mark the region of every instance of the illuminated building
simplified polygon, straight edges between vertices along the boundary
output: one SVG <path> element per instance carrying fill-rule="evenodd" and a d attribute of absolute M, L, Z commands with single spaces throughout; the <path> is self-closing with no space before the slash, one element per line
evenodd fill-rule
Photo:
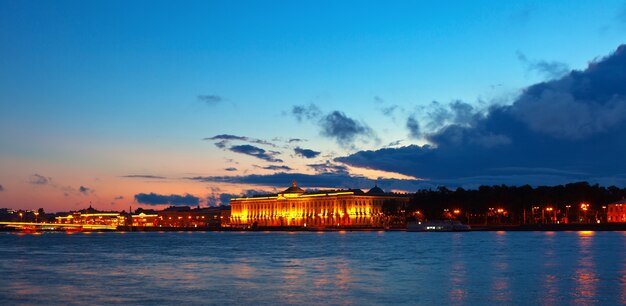
<path fill-rule="evenodd" d="M 610 204 L 607 205 L 607 222 L 626 222 L 626 200 L 623 200 L 618 202 Z"/>
<path fill-rule="evenodd" d="M 223 221 L 228 220 L 229 212 L 227 208 L 223 207 L 213 207 L 199 208 L 192 209 L 188 206 L 173 206 L 161 211 L 159 211 L 155 217 L 153 225 L 146 224 L 145 226 L 172 227 L 180 227 L 195 228 L 200 227 L 204 228 L 209 227 L 214 227 L 216 228 L 224 226 Z"/>
<path fill-rule="evenodd" d="M 408 202 L 409 197 L 405 195 L 392 194 L 386 193 L 377 186 L 365 193 L 359 189 L 351 190 L 320 192 L 308 193 L 298 187 L 294 180 L 291 187 L 275 195 L 247 197 L 231 199 L 231 227 L 266 226 L 341 227 L 382 227 L 382 206 L 385 201 L 395 201 Z"/>
<path fill-rule="evenodd" d="M 92 208 L 90 204 L 89 208 L 78 211 L 72 212 L 66 216 L 59 216 L 55 217 L 55 222 L 59 224 L 77 224 L 100 225 L 116 226 L 124 224 L 124 217 L 117 212 L 101 212 L 97 210 Z"/>

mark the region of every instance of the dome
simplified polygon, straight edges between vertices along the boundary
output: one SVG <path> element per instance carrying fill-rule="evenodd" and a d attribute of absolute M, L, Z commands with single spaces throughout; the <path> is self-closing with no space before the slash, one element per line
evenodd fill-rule
<path fill-rule="evenodd" d="M 385 194 L 385 193 L 380 187 L 376 186 L 372 188 L 366 193 L 369 194 Z"/>
<path fill-rule="evenodd" d="M 292 193 L 300 193 L 300 194 L 305 192 L 304 190 L 298 187 L 297 186 L 297 182 L 294 180 L 292 183 L 291 187 L 290 187 L 282 192 L 283 194 Z"/>

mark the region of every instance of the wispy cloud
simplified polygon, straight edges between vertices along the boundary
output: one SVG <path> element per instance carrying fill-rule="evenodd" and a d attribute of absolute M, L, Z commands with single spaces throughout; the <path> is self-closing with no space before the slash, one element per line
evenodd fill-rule
<path fill-rule="evenodd" d="M 251 156 L 270 162 L 283 162 L 282 160 L 275 157 L 280 152 L 272 151 L 267 151 L 261 148 L 250 145 L 237 145 L 229 148 L 230 151 Z"/>
<path fill-rule="evenodd" d="M 324 162 L 326 163 L 314 164 L 308 164 L 307 166 L 314 170 L 316 173 L 321 174 L 348 174 L 348 169 L 346 166 L 333 163 L 329 161 Z"/>
<path fill-rule="evenodd" d="M 298 147 L 297 146 L 294 150 L 295 154 L 298 156 L 300 156 L 306 158 L 314 158 L 318 156 L 322 152 L 315 151 L 310 149 L 306 149 Z"/>
<path fill-rule="evenodd" d="M 570 70 L 568 65 L 562 62 L 555 61 L 535 60 L 531 60 L 527 58 L 524 54 L 518 51 L 517 53 L 517 57 L 526 67 L 528 71 L 537 73 L 549 79 L 559 78 L 567 74 Z"/>
<path fill-rule="evenodd" d="M 213 106 L 218 104 L 224 100 L 221 96 L 213 94 L 208 94 L 206 95 L 199 95 L 197 96 L 198 100 L 205 103 L 210 106 Z"/>
<path fill-rule="evenodd" d="M 29 181 L 31 184 L 38 185 L 46 185 L 50 183 L 52 179 L 53 178 L 43 176 L 43 175 L 38 174 L 34 174 L 29 177 Z"/>
<path fill-rule="evenodd" d="M 231 171 L 229 172 L 236 171 L 237 171 L 237 168 L 233 167 L 229 167 L 224 169 L 226 171 Z"/>
<path fill-rule="evenodd" d="M 272 147 L 278 147 L 277 145 L 268 141 L 249 137 L 244 136 L 240 136 L 228 134 L 222 134 L 211 137 L 207 137 L 202 140 L 217 141 L 215 144 L 218 148 L 224 148 L 232 141 L 239 141 L 251 143 L 255 144 L 266 145 Z"/>
<path fill-rule="evenodd" d="M 132 178 L 149 179 L 166 179 L 166 177 L 153 175 L 125 175 L 121 177 L 128 178 Z"/>
<path fill-rule="evenodd" d="M 294 170 L 290 167 L 283 165 L 275 165 L 261 166 L 255 165 L 255 167 L 266 170 L 279 171 L 291 171 Z"/>

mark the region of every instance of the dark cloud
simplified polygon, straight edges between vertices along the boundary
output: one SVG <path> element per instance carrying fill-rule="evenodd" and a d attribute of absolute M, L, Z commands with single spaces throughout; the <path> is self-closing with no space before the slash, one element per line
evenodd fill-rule
<path fill-rule="evenodd" d="M 306 140 L 304 139 L 296 138 L 292 138 L 288 140 L 288 143 L 301 142 L 305 142 Z"/>
<path fill-rule="evenodd" d="M 3 187 L 4 186 L 0 184 L 0 192 L 4 191 L 6 189 Z"/>
<path fill-rule="evenodd" d="M 239 136 L 227 134 L 222 134 L 218 135 L 211 137 L 204 138 L 203 140 L 236 140 L 247 141 L 248 139 L 247 137 L 243 136 Z"/>
<path fill-rule="evenodd" d="M 307 106 L 293 106 L 291 113 L 295 116 L 297 120 L 301 122 L 305 119 L 309 120 L 318 119 L 322 114 L 321 110 L 314 104 L 310 104 Z"/>
<path fill-rule="evenodd" d="M 308 164 L 307 166 L 314 170 L 316 173 L 321 174 L 348 174 L 348 168 L 345 166 L 336 164 L 329 161 L 324 162 L 326 163 L 314 164 Z"/>
<path fill-rule="evenodd" d="M 384 147 L 395 147 L 400 145 L 404 140 L 397 140 L 392 142 L 391 142 Z"/>
<path fill-rule="evenodd" d="M 417 120 L 412 116 L 407 119 L 407 121 L 406 126 L 409 132 L 409 136 L 412 138 L 417 139 L 421 138 L 421 132 L 419 124 Z"/>
<path fill-rule="evenodd" d="M 229 167 L 224 169 L 226 171 L 231 171 L 229 172 L 236 171 L 237 171 L 237 168 L 233 167 Z"/>
<path fill-rule="evenodd" d="M 230 204 L 230 199 L 234 198 L 243 197 L 250 197 L 255 195 L 268 194 L 270 192 L 255 190 L 251 189 L 245 190 L 240 194 L 226 193 L 221 193 L 220 188 L 214 187 L 211 188 L 212 192 L 206 199 L 207 205 L 212 206 L 221 206 Z"/>
<path fill-rule="evenodd" d="M 330 138 L 334 138 L 340 145 L 347 146 L 353 143 L 358 136 L 374 136 L 373 131 L 366 125 L 346 116 L 344 113 L 337 111 L 333 111 L 325 116 L 320 120 L 321 132 L 322 135 Z"/>
<path fill-rule="evenodd" d="M 53 178 L 43 176 L 38 174 L 34 174 L 29 177 L 29 181 L 31 184 L 40 185 L 46 185 L 50 183 L 52 179 Z"/>
<path fill-rule="evenodd" d="M 306 119 L 315 123 L 321 128 L 320 135 L 333 139 L 342 146 L 347 147 L 351 146 L 357 137 L 363 136 L 365 142 L 373 138 L 378 141 L 372 129 L 364 123 L 355 120 L 345 115 L 343 112 L 335 111 L 325 114 L 314 104 L 310 104 L 307 106 L 293 106 L 291 113 L 300 122 Z"/>
<path fill-rule="evenodd" d="M 78 189 L 79 192 L 83 194 L 88 194 L 92 192 L 93 191 L 89 188 L 84 186 L 80 186 Z"/>
<path fill-rule="evenodd" d="M 444 182 L 460 182 L 472 178 L 478 180 L 499 180 L 503 182 L 532 183 L 533 177 L 553 181 L 607 181 L 626 173 L 626 164 L 621 162 L 626 154 L 626 144 L 623 140 L 626 133 L 626 48 L 621 46 L 613 55 L 591 63 L 584 71 L 573 71 L 559 79 L 535 84 L 525 89 L 512 105 L 494 105 L 482 115 L 463 106 L 457 107 L 457 114 L 470 114 L 464 120 L 448 119 L 450 123 L 433 132 L 425 134 L 426 139 L 433 145 L 386 148 L 374 151 L 361 151 L 349 156 L 336 158 L 336 161 L 358 167 L 389 171 Z"/>
<path fill-rule="evenodd" d="M 126 175 L 121 177 L 128 178 L 134 178 L 151 179 L 166 179 L 166 177 L 153 175 Z"/>
<path fill-rule="evenodd" d="M 273 147 L 277 147 L 277 145 L 273 143 L 264 140 L 243 136 L 239 136 L 227 134 L 222 134 L 211 137 L 204 138 L 203 140 L 218 140 L 215 144 L 218 148 L 225 148 L 230 141 L 240 141 L 257 144 L 265 145 Z"/>
<path fill-rule="evenodd" d="M 150 194 L 143 193 L 139 193 L 134 196 L 135 201 L 142 204 L 153 205 L 160 205 L 164 204 L 175 205 L 180 205 L 195 206 L 199 204 L 200 200 L 199 198 L 189 194 L 181 195 L 177 195 L 173 194 L 169 195 L 162 195 L 154 193 L 148 193 Z"/>
<path fill-rule="evenodd" d="M 318 152 L 310 149 L 306 149 L 298 147 L 297 146 L 294 150 L 295 154 L 302 157 L 307 158 L 314 158 L 318 156 L 321 152 Z"/>
<path fill-rule="evenodd" d="M 197 96 L 198 100 L 203 102 L 211 106 L 215 105 L 223 101 L 224 100 L 222 96 L 211 94 L 209 95 L 199 95 Z"/>
<path fill-rule="evenodd" d="M 268 186 L 273 186 L 279 188 L 287 188 L 293 180 L 297 181 L 299 186 L 314 188 L 353 188 L 359 186 L 366 187 L 373 184 L 371 180 L 361 177 L 352 177 L 346 174 L 335 174 L 331 173 L 312 175 L 297 173 L 274 173 L 276 174 L 264 175 L 232 176 L 218 176 L 194 177 L 188 179 L 204 182 L 220 182 L 240 184 L 252 184 Z"/>
<path fill-rule="evenodd" d="M 233 146 L 228 149 L 233 152 L 238 153 L 249 155 L 269 162 L 283 162 L 282 160 L 275 157 L 280 152 L 271 151 L 267 151 L 261 148 L 250 145 L 236 145 L 238 146 Z"/>
<path fill-rule="evenodd" d="M 291 171 L 294 170 L 290 167 L 283 165 L 277 165 L 259 166 L 255 165 L 255 167 L 262 169 L 274 171 Z"/>
<path fill-rule="evenodd" d="M 121 200 L 125 198 L 122 196 L 117 196 L 113 199 L 115 200 L 118 201 L 116 200 Z"/>
<path fill-rule="evenodd" d="M 522 53 L 517 51 L 517 57 L 526 67 L 529 72 L 534 72 L 540 74 L 548 79 L 552 79 L 559 78 L 567 74 L 570 70 L 568 65 L 564 63 L 556 61 L 534 60 L 530 60 Z"/>

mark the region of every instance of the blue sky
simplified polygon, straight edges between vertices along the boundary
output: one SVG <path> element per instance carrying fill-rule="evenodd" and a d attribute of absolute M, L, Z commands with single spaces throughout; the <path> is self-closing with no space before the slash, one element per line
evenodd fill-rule
<path fill-rule="evenodd" d="M 136 203 L 135 194 L 145 193 L 195 195 L 204 204 L 221 193 L 237 194 L 250 189 L 271 190 L 287 184 L 249 180 L 248 175 L 271 175 L 285 171 L 302 174 L 324 173 L 343 176 L 345 186 L 326 186 L 324 182 L 312 187 L 368 187 L 374 178 L 425 178 L 436 184 L 525 183 L 539 184 L 545 176 L 527 177 L 528 170 L 507 172 L 507 177 L 480 179 L 462 173 L 427 177 L 433 172 L 403 171 L 354 157 L 362 150 L 378 150 L 399 139 L 394 148 L 433 143 L 441 128 L 459 123 L 439 113 L 457 99 L 484 115 L 492 105 L 513 105 L 526 87 L 559 78 L 573 70 L 586 70 L 588 63 L 610 55 L 623 43 L 626 30 L 626 1 L 499 1 L 410 1 L 402 2 L 322 1 L 302 2 L 202 1 L 181 3 L 164 1 L 0 1 L 0 6 L 0 169 L 0 206 L 32 208 L 47 204 L 52 209 L 71 209 L 92 201 L 114 209 Z M 548 184 L 600 175 L 605 179 L 620 175 L 584 169 L 552 169 L 548 163 L 514 162 L 509 168 L 541 168 L 590 174 L 544 180 Z M 283 162 L 277 163 L 242 152 L 242 144 L 261 149 Z M 411 191 L 425 182 L 381 182 L 385 188 Z M 223 134 L 247 137 L 219 148 L 214 140 L 202 140 Z M 317 115 L 299 120 L 293 113 L 295 105 L 318 111 Z M 422 136 L 412 137 L 406 121 L 412 116 L 419 124 Z M 294 153 L 296 147 L 321 153 L 308 159 Z M 33 184 L 34 175 L 46 176 L 52 184 Z M 167 179 L 139 179 L 128 175 L 160 176 Z M 73 192 L 86 185 L 92 193 Z M 451 164 L 443 159 L 438 167 L 445 169 Z M 356 128 L 355 133 L 339 134 L 346 129 Z M 293 137 L 307 141 L 287 143 Z M 266 140 L 270 145 L 249 140 Z"/>

